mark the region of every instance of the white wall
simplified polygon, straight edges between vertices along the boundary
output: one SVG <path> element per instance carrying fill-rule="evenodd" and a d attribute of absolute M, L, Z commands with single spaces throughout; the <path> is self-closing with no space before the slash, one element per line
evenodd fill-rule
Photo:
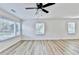
<path fill-rule="evenodd" d="M 50 18 L 46 19 L 30 19 L 32 20 L 28 19 L 27 20 L 23 22 L 23 35 L 27 37 L 29 37 L 33 39 L 50 39 L 48 40 L 53 39 L 78 39 L 79 37 L 79 19 L 77 18 L 72 18 L 74 19 L 68 18 Z M 34 24 L 37 22 L 44 22 L 46 26 L 46 31 L 45 35 L 41 36 L 39 36 L 35 35 L 34 26 Z M 69 35 L 67 32 L 67 24 L 66 26 L 67 22 L 71 22 L 72 21 L 76 22 L 76 34 L 73 35 Z"/>
<path fill-rule="evenodd" d="M 9 20 L 15 21 L 18 22 L 20 21 L 20 18 L 17 17 L 12 14 L 11 14 L 0 8 L 0 17 L 3 17 L 1 16 L 9 18 Z"/>

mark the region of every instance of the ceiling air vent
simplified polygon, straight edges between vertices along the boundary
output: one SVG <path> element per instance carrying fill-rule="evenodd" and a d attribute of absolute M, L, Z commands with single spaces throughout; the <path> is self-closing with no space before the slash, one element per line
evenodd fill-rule
<path fill-rule="evenodd" d="M 10 10 L 15 13 L 16 11 L 13 9 Z"/>

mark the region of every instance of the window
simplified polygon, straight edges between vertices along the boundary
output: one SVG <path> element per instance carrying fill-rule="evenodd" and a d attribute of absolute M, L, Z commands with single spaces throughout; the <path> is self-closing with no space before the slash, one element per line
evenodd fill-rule
<path fill-rule="evenodd" d="M 36 34 L 45 34 L 45 24 L 40 22 L 38 23 L 36 23 L 35 25 L 36 31 L 35 29 Z"/>
<path fill-rule="evenodd" d="M 74 22 L 68 22 L 68 33 L 71 34 L 75 34 L 76 32 L 76 23 Z"/>
<path fill-rule="evenodd" d="M 9 38 L 13 37 L 17 35 L 20 35 L 20 23 L 19 23 L 12 21 L 9 20 L 5 18 L 0 18 L 0 40 L 5 40 Z"/>
<path fill-rule="evenodd" d="M 20 23 L 15 23 L 16 27 L 16 35 L 20 35 Z"/>

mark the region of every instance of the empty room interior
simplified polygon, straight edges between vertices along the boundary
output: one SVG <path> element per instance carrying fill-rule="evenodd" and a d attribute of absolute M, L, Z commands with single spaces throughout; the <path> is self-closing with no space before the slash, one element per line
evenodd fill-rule
<path fill-rule="evenodd" d="M 79 55 L 79 7 L 78 9 L 79 3 L 0 3 L 0 55 Z"/>

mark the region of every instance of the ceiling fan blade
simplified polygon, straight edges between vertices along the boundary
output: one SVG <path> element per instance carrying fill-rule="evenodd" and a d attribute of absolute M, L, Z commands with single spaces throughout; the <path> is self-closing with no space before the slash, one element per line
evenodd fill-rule
<path fill-rule="evenodd" d="M 35 7 L 30 7 L 28 8 L 24 8 L 27 9 L 38 9 Z"/>
<path fill-rule="evenodd" d="M 44 5 L 43 4 L 43 8 L 56 4 L 54 3 L 48 3 Z"/>
<path fill-rule="evenodd" d="M 44 9 L 41 10 L 44 11 L 46 13 L 50 12 Z"/>

